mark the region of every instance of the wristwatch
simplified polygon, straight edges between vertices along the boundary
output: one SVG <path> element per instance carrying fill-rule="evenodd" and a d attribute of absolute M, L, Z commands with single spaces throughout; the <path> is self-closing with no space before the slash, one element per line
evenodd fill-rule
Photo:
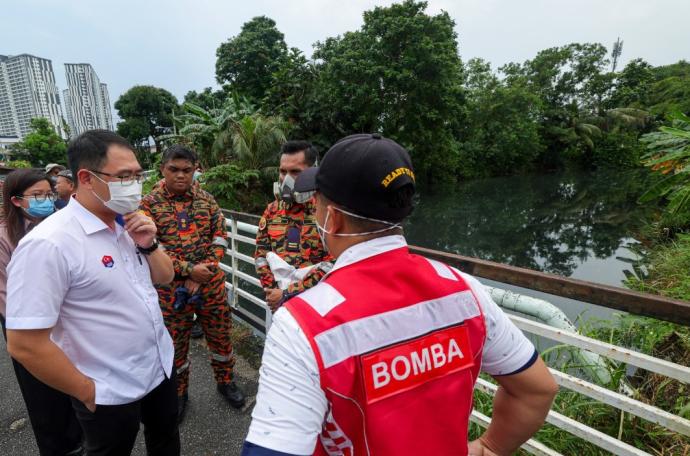
<path fill-rule="evenodd" d="M 142 247 L 138 245 L 137 244 L 137 249 L 140 253 L 145 255 L 149 255 L 159 248 L 159 244 L 157 240 L 158 239 L 154 239 L 153 243 L 147 248 Z"/>

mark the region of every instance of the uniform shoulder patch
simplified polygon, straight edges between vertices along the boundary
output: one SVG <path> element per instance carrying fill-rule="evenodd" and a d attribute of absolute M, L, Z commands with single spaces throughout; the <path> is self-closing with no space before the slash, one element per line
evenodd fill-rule
<path fill-rule="evenodd" d="M 259 230 L 263 230 L 266 228 L 267 222 L 265 217 L 261 217 L 261 218 L 258 225 Z"/>

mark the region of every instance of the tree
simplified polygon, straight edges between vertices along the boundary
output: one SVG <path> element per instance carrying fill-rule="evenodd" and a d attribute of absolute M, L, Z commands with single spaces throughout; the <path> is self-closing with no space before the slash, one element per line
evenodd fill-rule
<path fill-rule="evenodd" d="M 179 133 L 162 135 L 157 139 L 163 143 L 180 142 L 191 145 L 197 152 L 204 167 L 213 167 L 225 162 L 230 157 L 231 137 L 234 125 L 241 118 L 256 112 L 256 108 L 246 99 L 236 95 L 226 100 L 224 104 L 218 108 L 206 109 L 192 103 L 184 103 L 180 114 L 175 117 L 175 122 L 180 126 Z"/>
<path fill-rule="evenodd" d="M 325 107 L 318 103 L 315 84 L 318 76 L 318 70 L 314 62 L 309 62 L 299 49 L 292 48 L 280 64 L 278 70 L 273 73 L 270 87 L 262 102 L 262 112 L 270 115 L 279 116 L 287 120 L 295 137 L 308 138 L 314 143 L 328 145 L 338 138 L 329 138 L 325 136 L 320 120 Z"/>
<path fill-rule="evenodd" d="M 247 170 L 258 170 L 265 173 L 275 168 L 278 161 L 280 147 L 286 140 L 286 124 L 282 119 L 274 117 L 266 117 L 260 114 L 255 114 L 244 117 L 235 123 L 232 135 L 232 154 Z"/>
<path fill-rule="evenodd" d="M 121 96 L 114 105 L 122 121 L 117 125 L 118 133 L 124 137 L 141 150 L 148 144 L 149 137 L 153 138 L 157 151 L 161 150 L 157 137 L 167 130 L 173 130 L 173 115 L 178 106 L 178 102 L 174 95 L 164 89 L 151 86 L 134 86 Z"/>
<path fill-rule="evenodd" d="M 634 59 L 627 64 L 621 72 L 617 76 L 615 84 L 615 89 L 608 103 L 611 108 L 646 108 L 648 105 L 648 93 L 650 84 L 654 81 L 653 66 L 642 59 Z"/>
<path fill-rule="evenodd" d="M 280 64 L 287 53 L 287 46 L 284 40 L 284 36 L 276 27 L 276 22 L 265 16 L 259 16 L 244 24 L 239 34 L 220 45 L 216 52 L 216 78 L 219 84 L 228 83 L 231 89 L 258 101 L 264 97 L 271 84 L 272 74 L 280 68 Z"/>
<path fill-rule="evenodd" d="M 690 116 L 690 63 L 684 61 L 680 61 L 675 64 L 654 68 L 653 72 L 656 80 L 649 88 L 648 95 L 649 110 L 660 118 L 664 118 L 670 115 L 679 112 Z"/>
<path fill-rule="evenodd" d="M 523 86 L 503 84 L 492 71 L 489 64 L 480 59 L 472 59 L 466 64 L 465 79 L 465 86 L 467 90 L 467 117 L 460 147 L 461 165 L 459 172 L 465 177 L 481 177 L 512 174 L 530 168 L 535 160 L 540 154 L 543 147 L 539 134 L 540 99 Z"/>
<path fill-rule="evenodd" d="M 14 154 L 27 156 L 30 162 L 36 166 L 44 166 L 50 163 L 55 163 L 66 165 L 67 161 L 66 151 L 67 147 L 65 141 L 55 132 L 54 128 L 47 118 L 33 118 L 30 122 L 30 133 L 20 142 L 14 145 L 12 149 Z M 12 157 L 16 159 L 19 157 Z"/>
<path fill-rule="evenodd" d="M 317 100 L 322 110 L 320 126 L 333 140 L 350 133 L 378 131 L 398 141 L 410 151 L 418 176 L 427 182 L 454 178 L 458 162 L 458 145 L 455 137 L 463 115 L 463 98 L 461 84 L 461 66 L 454 29 L 454 22 L 446 12 L 433 16 L 425 14 L 427 3 L 407 0 L 402 3 L 373 9 L 364 13 L 364 24 L 360 30 L 316 44 L 314 57 L 318 63 Z"/>
<path fill-rule="evenodd" d="M 564 158 L 578 158 L 591 151 L 594 146 L 594 140 L 599 134 L 595 125 L 587 121 L 588 118 L 605 115 L 606 101 L 613 83 L 613 74 L 604 72 L 608 64 L 606 48 L 598 43 L 574 43 L 566 46 L 550 48 L 539 52 L 535 58 L 522 64 L 511 63 L 501 68 L 509 85 L 522 84 L 541 99 L 540 135 L 546 148 L 541 160 L 546 166 L 559 166 Z"/>
<path fill-rule="evenodd" d="M 191 91 L 187 92 L 184 98 L 184 102 L 187 103 L 193 104 L 207 110 L 221 108 L 226 102 L 230 95 L 224 90 L 218 90 L 214 91 L 211 87 L 206 87 L 201 92 Z"/>

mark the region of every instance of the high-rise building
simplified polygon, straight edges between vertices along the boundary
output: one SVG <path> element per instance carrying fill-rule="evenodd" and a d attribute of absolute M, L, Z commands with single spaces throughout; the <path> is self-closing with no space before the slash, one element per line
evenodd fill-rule
<path fill-rule="evenodd" d="M 22 138 L 29 132 L 31 118 L 46 117 L 54 127 L 57 133 L 63 136 L 61 106 L 51 61 L 46 59 L 27 54 L 12 56 L 0 55 L 0 135 L 7 136 L 15 136 Z"/>
<path fill-rule="evenodd" d="M 90 64 L 79 63 L 81 64 L 65 64 L 67 88 L 64 92 L 65 104 L 68 111 L 67 115 L 72 137 L 91 129 L 104 129 L 113 130 L 113 125 L 110 102 L 106 84 L 102 84 Z"/>

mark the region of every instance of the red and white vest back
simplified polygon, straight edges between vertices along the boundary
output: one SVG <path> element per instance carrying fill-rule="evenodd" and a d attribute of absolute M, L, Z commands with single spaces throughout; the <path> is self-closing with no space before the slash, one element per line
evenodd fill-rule
<path fill-rule="evenodd" d="M 329 403 L 329 410 L 314 455 L 372 456 L 467 455 L 468 422 L 472 407 L 473 388 L 481 366 L 481 358 L 486 332 L 482 311 L 475 296 L 461 277 L 447 265 L 412 254 L 404 247 L 371 257 L 333 271 L 322 283 L 285 304 L 303 330 L 313 350 L 319 369 L 321 386 Z"/>

